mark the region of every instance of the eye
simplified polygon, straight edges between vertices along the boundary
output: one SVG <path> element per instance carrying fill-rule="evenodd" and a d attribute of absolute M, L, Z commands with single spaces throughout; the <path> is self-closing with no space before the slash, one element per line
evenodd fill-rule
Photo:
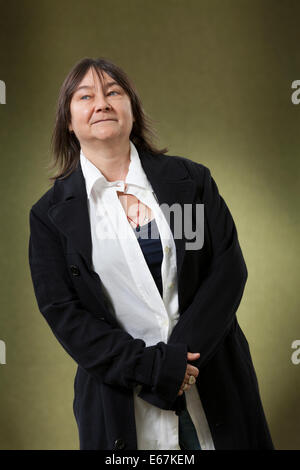
<path fill-rule="evenodd" d="M 90 97 L 90 95 L 85 95 L 81 97 L 81 100 L 87 97 Z"/>
<path fill-rule="evenodd" d="M 112 91 L 107 94 L 109 95 L 111 93 L 117 93 L 118 95 L 118 92 L 116 91 Z"/>

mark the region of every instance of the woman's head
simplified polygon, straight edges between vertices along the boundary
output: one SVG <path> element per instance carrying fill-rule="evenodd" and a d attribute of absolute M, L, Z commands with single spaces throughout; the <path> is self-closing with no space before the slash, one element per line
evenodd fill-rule
<path fill-rule="evenodd" d="M 94 68 L 90 68 L 85 75 L 75 90 L 72 97 L 70 105 L 70 118 L 69 131 L 74 133 L 79 141 L 84 153 L 90 148 L 98 149 L 99 145 L 103 144 L 108 147 L 119 143 L 128 144 L 133 125 L 134 120 L 130 98 L 121 85 L 109 75 L 105 72 Z"/>
<path fill-rule="evenodd" d="M 119 67 L 108 60 L 103 58 L 94 59 L 90 58 L 84 58 L 74 66 L 64 81 L 59 94 L 54 131 L 52 137 L 52 147 L 54 155 L 54 160 L 51 168 L 59 166 L 58 173 L 49 180 L 54 180 L 70 174 L 76 167 L 80 158 L 80 149 L 82 145 L 89 145 L 97 140 L 130 139 L 135 145 L 156 154 L 168 152 L 166 148 L 159 150 L 155 148 L 151 141 L 156 136 L 151 126 L 150 119 L 145 114 L 134 86 L 124 71 Z M 105 122 L 96 122 L 108 118 L 113 120 Z"/>

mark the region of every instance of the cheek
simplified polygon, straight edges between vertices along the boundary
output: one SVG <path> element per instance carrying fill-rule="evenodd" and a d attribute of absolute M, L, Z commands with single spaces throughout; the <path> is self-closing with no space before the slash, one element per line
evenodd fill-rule
<path fill-rule="evenodd" d="M 84 107 L 86 108 L 82 109 L 80 114 L 82 119 L 84 120 L 88 118 L 89 117 L 91 112 L 89 108 L 88 107 Z"/>
<path fill-rule="evenodd" d="M 77 122 L 79 123 L 87 119 L 90 113 L 89 109 L 87 107 L 77 106 L 75 103 L 71 108 L 71 112 L 72 120 L 75 124 Z"/>
<path fill-rule="evenodd" d="M 127 120 L 131 119 L 131 120 L 133 119 L 133 115 L 130 104 L 129 105 L 125 107 L 124 112 L 124 113 L 126 116 Z"/>

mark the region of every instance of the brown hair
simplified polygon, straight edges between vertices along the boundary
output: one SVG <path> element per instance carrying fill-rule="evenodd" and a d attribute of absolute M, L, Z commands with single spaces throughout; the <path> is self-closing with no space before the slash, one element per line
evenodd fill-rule
<path fill-rule="evenodd" d="M 153 128 L 152 124 L 153 120 L 144 113 L 142 106 L 141 101 L 133 84 L 125 72 L 119 67 L 105 58 L 101 57 L 96 59 L 90 58 L 83 58 L 74 66 L 65 79 L 61 87 L 58 100 L 56 112 L 54 129 L 51 140 L 52 151 L 54 156 L 48 168 L 52 170 L 57 164 L 59 168 L 57 174 L 49 178 L 52 183 L 57 179 L 63 179 L 73 172 L 77 165 L 80 159 L 80 144 L 75 134 L 69 131 L 69 125 L 71 121 L 70 105 L 73 94 L 87 72 L 92 68 L 95 70 L 101 82 L 103 83 L 102 73 L 105 72 L 113 78 L 124 90 L 128 95 L 130 99 L 134 120 L 132 129 L 129 139 L 139 148 L 144 149 L 156 154 L 169 152 L 167 148 L 157 149 L 152 142 L 156 137 L 156 133 Z"/>

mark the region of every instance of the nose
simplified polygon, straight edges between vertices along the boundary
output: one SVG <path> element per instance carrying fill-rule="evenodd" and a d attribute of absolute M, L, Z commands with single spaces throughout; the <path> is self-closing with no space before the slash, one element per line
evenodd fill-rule
<path fill-rule="evenodd" d="M 101 111 L 104 110 L 109 110 L 111 107 L 106 97 L 103 93 L 98 93 L 95 100 L 95 112 Z"/>

